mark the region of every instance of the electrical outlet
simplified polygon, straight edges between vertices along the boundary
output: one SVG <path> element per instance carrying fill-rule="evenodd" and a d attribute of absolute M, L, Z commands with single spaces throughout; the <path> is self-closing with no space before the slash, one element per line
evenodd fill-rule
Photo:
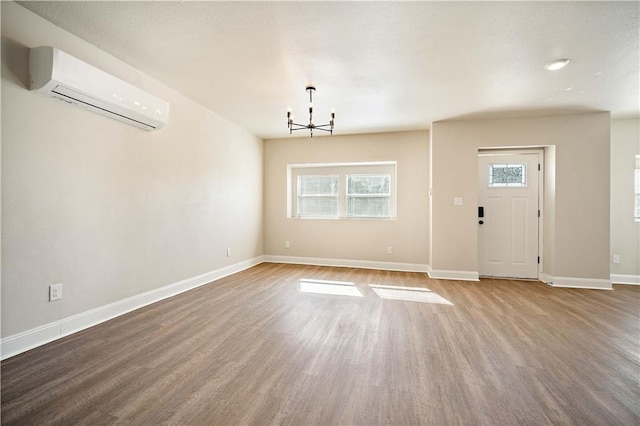
<path fill-rule="evenodd" d="M 289 249 L 290 247 L 290 243 L 289 241 L 285 241 L 284 247 L 286 248 L 284 249 Z"/>
<path fill-rule="evenodd" d="M 229 257 L 231 256 L 231 248 L 227 248 L 226 251 L 226 256 Z"/>
<path fill-rule="evenodd" d="M 612 263 L 615 264 L 620 264 L 620 255 L 613 255 L 612 258 Z"/>
<path fill-rule="evenodd" d="M 393 250 L 391 246 L 390 246 L 388 247 L 387 248 L 387 254 L 392 254 L 393 252 Z"/>
<path fill-rule="evenodd" d="M 49 301 L 53 301 L 57 300 L 62 299 L 62 284 L 57 284 L 53 285 L 49 285 Z"/>

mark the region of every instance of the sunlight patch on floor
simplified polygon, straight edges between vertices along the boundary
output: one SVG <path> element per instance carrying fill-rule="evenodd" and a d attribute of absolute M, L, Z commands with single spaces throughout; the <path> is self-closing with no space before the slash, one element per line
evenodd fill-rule
<path fill-rule="evenodd" d="M 385 299 L 405 301 L 414 302 L 453 305 L 451 302 L 434 292 L 426 288 L 416 287 L 386 286 L 385 285 L 369 284 L 369 286 L 380 298 Z"/>
<path fill-rule="evenodd" d="M 300 291 L 306 293 L 324 294 L 346 296 L 363 297 L 363 295 L 353 282 L 332 281 L 312 279 L 300 279 Z"/>

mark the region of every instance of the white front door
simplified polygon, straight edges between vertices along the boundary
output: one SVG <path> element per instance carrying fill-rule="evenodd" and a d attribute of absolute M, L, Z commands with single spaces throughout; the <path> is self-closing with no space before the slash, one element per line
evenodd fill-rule
<path fill-rule="evenodd" d="M 513 154 L 489 153 L 481 153 L 479 154 L 478 181 L 479 199 L 478 218 L 478 247 L 479 275 L 487 276 L 537 279 L 539 258 L 538 246 L 539 206 L 539 166 L 542 154 L 534 153 Z"/>

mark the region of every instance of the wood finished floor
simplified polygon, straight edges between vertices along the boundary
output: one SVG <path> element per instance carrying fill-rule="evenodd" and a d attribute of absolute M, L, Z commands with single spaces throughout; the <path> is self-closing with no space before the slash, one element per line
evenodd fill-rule
<path fill-rule="evenodd" d="M 614 292 L 551 288 L 541 283 L 500 280 L 469 282 L 430 280 L 425 274 L 273 264 L 263 264 L 214 283 L 155 304 L 1 362 L 2 424 L 226 424 L 437 425 L 460 424 L 512 425 L 519 424 L 640 425 L 639 391 L 640 287 L 616 286 Z M 432 292 L 406 292 L 406 296 L 426 297 L 438 304 L 386 299 L 377 295 L 369 284 L 426 288 Z M 302 279 L 353 282 L 363 297 L 307 293 L 300 289 L 332 289 L 319 283 L 301 284 Z M 334 289 L 353 291 L 353 286 L 339 286 Z"/>

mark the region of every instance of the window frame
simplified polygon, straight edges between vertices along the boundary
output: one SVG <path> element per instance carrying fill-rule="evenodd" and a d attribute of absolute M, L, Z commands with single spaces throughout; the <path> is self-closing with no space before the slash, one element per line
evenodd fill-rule
<path fill-rule="evenodd" d="M 397 161 L 377 161 L 373 162 L 314 163 L 305 163 L 287 164 L 287 177 L 286 182 L 287 186 L 286 199 L 286 217 L 294 219 L 319 220 L 395 220 L 397 216 Z M 358 175 L 385 174 L 390 176 L 390 192 L 391 196 L 389 216 L 372 217 L 366 216 L 347 216 L 347 181 L 345 176 L 349 175 Z M 298 185 L 297 181 L 299 175 L 330 175 L 338 173 L 338 216 L 299 216 Z"/>

